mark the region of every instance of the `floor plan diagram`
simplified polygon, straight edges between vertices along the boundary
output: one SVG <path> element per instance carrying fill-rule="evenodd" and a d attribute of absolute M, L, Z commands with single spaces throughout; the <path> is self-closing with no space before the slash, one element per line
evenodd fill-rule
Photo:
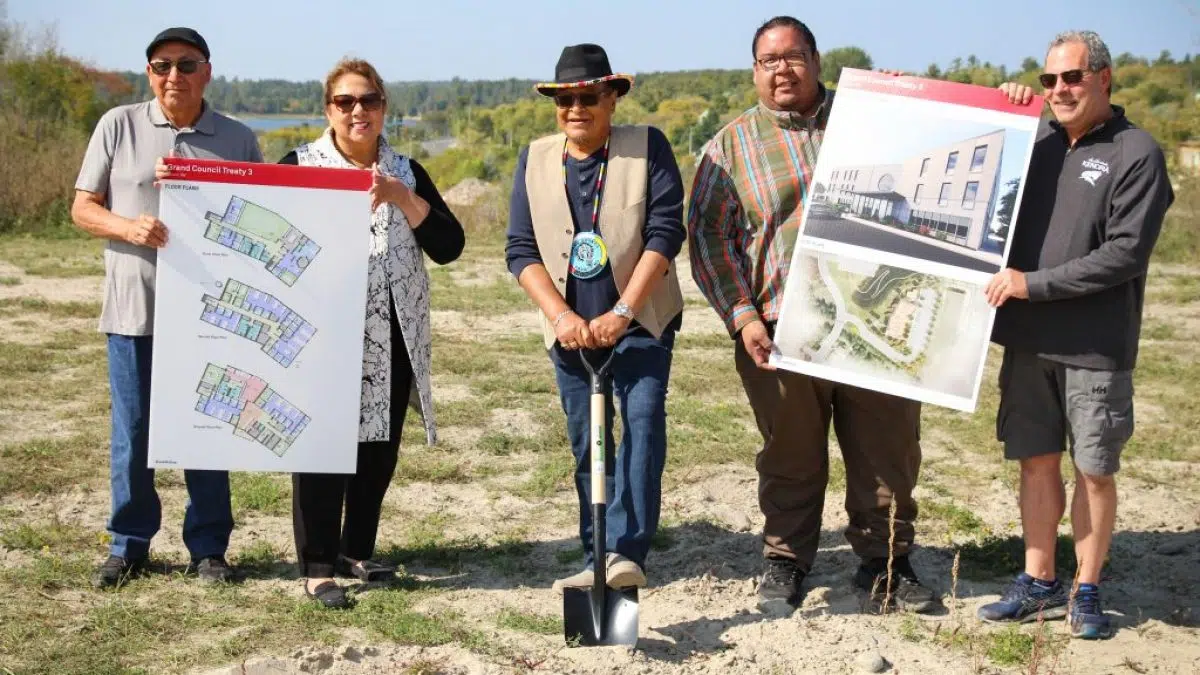
<path fill-rule="evenodd" d="M 235 436 L 260 443 L 277 456 L 283 457 L 310 420 L 309 416 L 295 407 L 271 388 L 263 379 L 230 366 L 226 367 L 208 363 L 196 391 L 200 395 L 194 410 L 233 426 Z"/>
<path fill-rule="evenodd" d="M 233 196 L 223 214 L 208 212 L 205 217 L 208 223 L 204 236 L 208 239 L 264 263 L 267 270 L 288 286 L 293 286 L 322 248 L 281 216 L 241 197 Z"/>
<path fill-rule="evenodd" d="M 200 316 L 201 320 L 259 344 L 264 352 L 281 365 L 288 368 L 316 332 L 315 327 L 272 295 L 233 279 L 228 279 L 224 284 L 220 298 L 205 294 L 202 299 L 204 306 Z"/>

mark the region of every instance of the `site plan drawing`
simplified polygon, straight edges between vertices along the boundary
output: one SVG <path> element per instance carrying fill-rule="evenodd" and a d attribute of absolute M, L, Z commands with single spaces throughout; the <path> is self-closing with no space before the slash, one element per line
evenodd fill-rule
<path fill-rule="evenodd" d="M 203 235 L 208 239 L 264 263 L 267 270 L 289 286 L 293 286 L 322 248 L 280 215 L 238 196 L 232 196 L 222 214 L 208 212 L 205 217 L 208 224 Z"/>
<path fill-rule="evenodd" d="M 777 367 L 965 411 L 974 411 L 994 317 L 983 291 L 990 277 L 1003 267 L 1041 112 L 1041 99 L 1019 107 L 993 88 L 844 69 L 809 187 L 786 278 L 771 363 Z"/>
<path fill-rule="evenodd" d="M 370 226 L 371 171 L 261 164 L 172 157 L 164 160 L 171 170 L 160 186 L 158 218 L 170 229 L 170 241 L 156 252 L 150 403 L 148 468 L 350 474 L 356 470 L 360 423 Z"/>
<path fill-rule="evenodd" d="M 272 295 L 230 278 L 223 286 L 221 297 L 203 295 L 203 309 L 200 316 L 202 320 L 260 345 L 263 351 L 282 366 L 288 367 L 313 336 L 316 328 Z"/>
<path fill-rule="evenodd" d="M 196 391 L 199 395 L 195 410 L 233 426 L 233 436 L 258 442 L 279 457 L 284 456 L 295 440 L 311 421 L 308 415 L 294 406 L 276 392 L 261 378 L 230 366 L 224 367 L 209 363 L 206 367 Z"/>

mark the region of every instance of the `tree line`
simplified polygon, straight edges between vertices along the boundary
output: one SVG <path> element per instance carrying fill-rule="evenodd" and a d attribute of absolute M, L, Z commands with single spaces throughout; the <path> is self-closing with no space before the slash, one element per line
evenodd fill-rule
<path fill-rule="evenodd" d="M 4 19 L 0 0 L 0 154 L 6 161 L 0 163 L 0 232 L 57 230 L 70 232 L 66 206 L 87 140 L 101 114 L 116 104 L 145 100 L 151 96 L 144 73 L 99 71 L 67 55 L 49 38 L 29 35 Z M 390 141 L 422 160 L 440 186 L 448 187 L 467 177 L 507 182 L 521 146 L 555 128 L 554 107 L 535 94 L 532 80 L 472 81 L 457 79 L 444 82 L 389 82 Z M 725 123 L 756 102 L 750 68 L 639 73 L 633 91 L 618 105 L 617 122 L 654 124 L 669 136 L 688 185 L 698 151 Z M 1177 144 L 1200 137 L 1200 110 L 1195 91 L 1200 78 L 1200 57 L 1176 59 L 1166 50 L 1152 59 L 1121 53 L 1114 61 L 1114 102 L 1125 106 L 1131 119 L 1154 135 L 1174 162 Z M 322 108 L 320 81 L 217 79 L 211 83 L 206 95 L 216 109 L 237 115 L 259 113 L 318 115 Z M 922 76 L 989 86 L 1012 80 L 1035 86 L 1041 67 L 1038 59 L 1028 57 L 1014 70 L 968 56 L 928 67 Z M 830 49 L 822 53 L 822 76 L 832 88 L 844 67 L 872 68 L 876 65 L 867 50 L 854 46 Z M 318 127 L 270 131 L 259 135 L 267 159 L 274 159 L 320 132 Z M 457 146 L 433 157 L 424 152 L 421 142 L 452 135 Z M 396 125 L 401 117 L 422 117 L 419 126 Z"/>

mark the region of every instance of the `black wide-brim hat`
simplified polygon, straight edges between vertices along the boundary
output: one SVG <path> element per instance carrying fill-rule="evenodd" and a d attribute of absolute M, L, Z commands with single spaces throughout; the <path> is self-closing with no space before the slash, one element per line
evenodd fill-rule
<path fill-rule="evenodd" d="M 555 67 L 555 81 L 535 84 L 536 90 L 544 96 L 553 96 L 561 90 L 588 86 L 600 83 L 607 83 L 616 91 L 618 96 L 624 96 L 631 89 L 634 79 L 633 75 L 613 72 L 605 50 L 597 44 L 585 44 L 565 46 Z"/>

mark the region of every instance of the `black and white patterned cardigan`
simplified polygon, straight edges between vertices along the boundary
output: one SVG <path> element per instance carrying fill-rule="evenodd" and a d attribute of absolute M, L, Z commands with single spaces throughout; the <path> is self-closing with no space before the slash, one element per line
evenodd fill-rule
<path fill-rule="evenodd" d="M 387 202 L 372 214 L 362 377 L 359 442 L 388 440 L 390 435 L 391 357 L 390 311 L 395 311 L 413 369 L 413 384 L 426 435 L 427 443 L 436 444 L 436 430 L 430 381 L 431 343 L 429 280 L 422 253 L 402 210 Z M 330 128 L 316 141 L 296 148 L 298 163 L 303 166 L 355 168 L 335 147 Z M 377 164 L 384 174 L 398 178 L 412 190 L 416 182 L 408 157 L 394 151 L 381 136 Z M 388 286 L 396 302 L 389 309 Z"/>

